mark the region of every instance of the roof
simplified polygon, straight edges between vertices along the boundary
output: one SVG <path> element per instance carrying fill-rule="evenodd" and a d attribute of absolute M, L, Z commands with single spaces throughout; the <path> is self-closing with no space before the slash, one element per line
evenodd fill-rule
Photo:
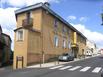
<path fill-rule="evenodd" d="M 12 42 L 12 41 L 9 35 L 2 33 L 2 35 L 8 37 L 11 42 Z"/>
<path fill-rule="evenodd" d="M 29 10 L 33 10 L 38 8 L 42 8 L 46 10 L 51 14 L 61 21 L 65 24 L 70 28 L 75 31 L 79 34 L 86 39 L 87 39 L 81 32 L 76 29 L 70 24 L 60 16 L 56 13 L 43 3 L 41 2 L 27 7 L 26 7 L 16 10 L 15 13 L 17 15 L 21 13 L 25 12 Z"/>

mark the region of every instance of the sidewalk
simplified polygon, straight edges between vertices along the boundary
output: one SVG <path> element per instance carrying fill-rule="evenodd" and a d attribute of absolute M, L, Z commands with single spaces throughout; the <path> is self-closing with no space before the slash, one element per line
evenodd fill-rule
<path fill-rule="evenodd" d="M 85 58 L 81 58 L 83 59 L 77 58 L 75 58 L 74 61 L 64 62 L 59 62 L 57 61 L 48 63 L 40 64 L 29 66 L 26 68 L 43 68 L 50 67 L 58 65 L 65 64 L 73 62 L 80 61 L 86 59 L 91 58 L 93 57 L 87 57 Z M 94 57 L 96 56 L 92 56 Z"/>

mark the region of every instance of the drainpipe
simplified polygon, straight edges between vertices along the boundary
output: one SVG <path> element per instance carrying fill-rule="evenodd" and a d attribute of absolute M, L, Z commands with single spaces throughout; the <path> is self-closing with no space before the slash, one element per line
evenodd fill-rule
<path fill-rule="evenodd" d="M 43 16 L 41 22 L 42 20 L 41 24 L 42 22 L 41 27 L 41 41 L 42 45 L 41 52 L 42 56 L 41 60 L 41 64 L 44 64 L 45 62 L 45 57 L 43 45 Z M 42 12 L 42 17 L 43 15 L 43 10 Z M 41 65 L 40 64 L 40 66 L 41 66 Z"/>

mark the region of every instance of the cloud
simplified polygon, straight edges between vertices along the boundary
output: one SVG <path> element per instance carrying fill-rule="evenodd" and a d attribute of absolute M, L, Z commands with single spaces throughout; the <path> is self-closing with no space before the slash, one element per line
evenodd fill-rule
<path fill-rule="evenodd" d="M 68 20 L 75 20 L 76 18 L 76 16 L 70 15 L 72 16 L 68 16 L 67 19 Z"/>
<path fill-rule="evenodd" d="M 14 31 L 13 31 L 16 27 L 16 22 L 15 17 L 14 10 L 18 8 L 10 8 L 4 9 L 0 8 L 0 24 L 2 28 L 3 32 L 4 33 L 10 35 L 10 36 L 12 40 L 12 48 L 13 50 L 14 42 Z"/>
<path fill-rule="evenodd" d="M 40 2 L 48 2 L 59 3 L 61 1 L 59 0 L 15 0 L 17 1 L 13 0 L 1 0 L 1 3 L 4 4 L 6 3 L 7 4 L 10 6 L 16 7 L 20 7 L 27 6 Z"/>
<path fill-rule="evenodd" d="M 83 20 L 84 22 L 87 21 L 87 17 L 81 17 L 78 19 L 82 22 Z"/>
<path fill-rule="evenodd" d="M 85 25 L 79 24 L 72 24 L 75 28 L 85 35 L 89 40 L 95 42 L 96 43 L 98 47 L 103 48 L 102 45 L 103 47 L 103 34 L 98 32 L 94 32 L 89 29 L 87 29 Z"/>
<path fill-rule="evenodd" d="M 61 1 L 59 0 L 0 0 L 1 2 L 0 8 L 1 6 L 0 11 L 0 24 L 3 30 L 3 33 L 10 35 L 10 36 L 12 40 L 12 51 L 14 48 L 14 31 L 12 30 L 16 29 L 16 23 L 14 11 L 15 10 L 21 7 L 30 5 L 40 2 L 45 2 L 46 1 L 47 2 L 58 3 Z M 7 8 L 3 9 L 4 6 L 9 6 L 7 5 L 11 6 Z M 12 5 L 14 7 L 10 8 Z"/>

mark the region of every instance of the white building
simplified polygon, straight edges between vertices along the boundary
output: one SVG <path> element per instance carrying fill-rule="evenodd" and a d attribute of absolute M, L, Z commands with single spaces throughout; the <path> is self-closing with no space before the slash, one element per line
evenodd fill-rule
<path fill-rule="evenodd" d="M 95 43 L 88 40 L 86 42 L 86 46 L 85 55 L 90 56 L 98 54 L 97 53 L 97 48 Z"/>

